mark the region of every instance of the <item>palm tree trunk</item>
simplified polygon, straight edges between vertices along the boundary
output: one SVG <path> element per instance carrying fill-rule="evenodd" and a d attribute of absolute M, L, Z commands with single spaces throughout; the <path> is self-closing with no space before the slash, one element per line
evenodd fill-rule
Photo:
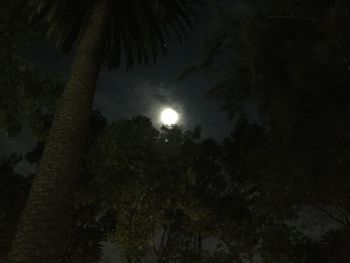
<path fill-rule="evenodd" d="M 82 155 L 84 150 L 86 130 L 92 107 L 96 84 L 100 69 L 106 32 L 108 9 L 107 0 L 97 0 L 95 5 L 86 25 L 76 52 L 76 56 L 71 71 L 71 76 L 66 85 L 60 107 L 55 117 L 40 165 L 39 171 L 33 183 L 21 220 L 18 231 L 13 243 L 13 249 L 10 256 L 10 262 L 23 263 L 51 263 L 60 262 L 64 247 L 65 231 L 73 202 L 75 182 L 80 172 Z"/>

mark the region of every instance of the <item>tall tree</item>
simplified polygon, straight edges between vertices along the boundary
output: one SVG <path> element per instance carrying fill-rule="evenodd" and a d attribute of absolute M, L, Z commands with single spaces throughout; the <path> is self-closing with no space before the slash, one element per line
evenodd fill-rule
<path fill-rule="evenodd" d="M 274 0 L 262 1 L 251 0 L 234 2 L 229 7 L 226 0 L 213 2 L 218 10 L 216 28 L 206 45 L 207 54 L 201 64 L 191 68 L 196 70 L 205 69 L 212 73 L 217 81 L 209 93 L 221 101 L 224 109 L 233 119 L 248 109 L 257 113 L 252 120 L 260 123 L 261 127 L 250 126 L 248 122 L 237 125 L 234 136 L 226 141 L 226 169 L 242 186 L 256 186 L 255 190 L 259 197 L 254 208 L 258 211 L 265 210 L 265 214 L 270 217 L 269 224 L 274 225 L 293 220 L 306 213 L 305 208 L 322 213 L 345 228 L 349 226 L 350 185 L 349 180 L 349 124 L 350 108 L 347 100 L 350 81 L 349 74 L 349 21 L 350 8 L 349 1 L 318 1 L 310 0 L 300 1 L 288 0 L 278 1 Z M 283 251 L 272 245 L 283 242 L 267 242 L 263 250 L 280 251 L 283 258 L 290 258 L 290 243 Z M 322 216 L 308 215 L 324 223 Z M 345 258 L 350 256 L 339 252 Z M 283 231 L 278 233 L 274 236 L 282 235 Z M 278 259 L 278 254 L 271 255 Z M 268 262 L 271 258 L 264 258 Z"/>
<path fill-rule="evenodd" d="M 93 176 L 84 164 L 75 191 L 78 197 L 75 201 L 74 211 L 71 213 L 68 230 L 63 253 L 64 255 L 62 262 L 70 263 L 74 262 L 78 263 L 83 262 L 99 262 L 102 254 L 102 246 L 101 242 L 106 239 L 106 233 L 112 230 L 115 225 L 113 216 L 109 213 L 105 215 L 101 216 L 97 207 L 98 202 L 85 205 L 79 197 L 82 188 L 92 180 Z M 15 171 L 16 166 L 25 159 L 31 164 L 37 166 L 44 148 L 44 142 L 39 142 L 36 147 L 25 154 L 24 158 L 18 155 L 13 154 L 8 157 L 0 157 L 0 228 L 2 235 L 0 241 L 0 261 L 7 262 L 8 255 L 12 240 L 16 231 L 16 226 L 20 217 L 20 213 L 23 208 L 30 186 L 32 178 L 36 175 L 24 176 Z M 88 147 L 92 144 L 103 128 L 106 124 L 106 120 L 97 112 L 93 112 L 90 121 L 90 128 L 88 134 Z M 47 131 L 50 126 L 45 126 Z"/>
<path fill-rule="evenodd" d="M 64 51 L 68 51 L 76 44 L 76 55 L 71 71 L 71 75 L 66 85 L 59 109 L 54 119 L 40 165 L 39 173 L 35 178 L 23 213 L 19 231 L 15 239 L 11 256 L 12 262 L 56 262 L 61 256 L 61 250 L 68 214 L 72 201 L 74 183 L 79 173 L 85 141 L 85 134 L 95 92 L 96 83 L 101 67 L 105 66 L 110 69 L 120 66 L 123 50 L 125 54 L 127 69 L 131 68 L 135 63 L 148 63 L 151 57 L 156 60 L 161 49 L 165 49 L 164 32 L 174 31 L 180 39 L 186 34 L 186 25 L 191 25 L 190 17 L 194 14 L 193 5 L 198 0 L 184 1 L 186 0 L 124 1 L 96 0 L 92 1 L 70 1 L 34 0 L 30 2 L 39 14 L 32 19 L 44 17 L 49 23 L 48 35 L 56 37 L 57 46 Z"/>
<path fill-rule="evenodd" d="M 47 133 L 47 127 L 51 121 L 50 117 L 57 104 L 57 99 L 62 92 L 63 88 L 62 82 L 55 76 L 39 70 L 33 66 L 25 55 L 25 51 L 34 43 L 40 40 L 40 36 L 43 31 L 43 26 L 30 27 L 27 22 L 26 18 L 30 12 L 30 8 L 24 4 L 23 0 L 5 0 L 0 2 L 0 13 L 2 14 L 0 20 L 0 61 L 2 66 L 0 70 L 0 127 L 6 131 L 9 136 L 15 136 L 22 131 L 23 127 L 30 128 L 34 136 L 43 139 Z"/>

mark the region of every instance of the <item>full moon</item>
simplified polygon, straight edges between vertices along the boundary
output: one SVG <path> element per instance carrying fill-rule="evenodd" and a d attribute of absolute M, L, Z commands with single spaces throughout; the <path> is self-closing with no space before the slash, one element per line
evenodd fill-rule
<path fill-rule="evenodd" d="M 170 108 L 165 108 L 161 113 L 161 114 L 160 118 L 163 124 L 170 126 L 176 124 L 178 121 L 179 117 L 178 113 L 174 110 Z"/>

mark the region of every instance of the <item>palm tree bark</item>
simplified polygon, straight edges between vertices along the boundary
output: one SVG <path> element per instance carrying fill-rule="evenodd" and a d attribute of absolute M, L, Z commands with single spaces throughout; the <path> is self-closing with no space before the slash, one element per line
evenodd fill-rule
<path fill-rule="evenodd" d="M 108 9 L 108 0 L 97 0 L 88 19 L 80 42 L 77 47 L 75 59 L 71 71 L 71 75 L 68 81 L 62 98 L 60 107 L 55 117 L 40 165 L 39 171 L 33 182 L 30 194 L 23 212 L 18 231 L 13 243 L 13 247 L 10 257 L 10 262 L 23 263 L 49 263 L 60 262 L 64 248 L 65 231 L 73 202 L 75 182 L 79 175 L 85 143 L 85 136 L 89 117 L 91 113 L 97 80 L 101 67 L 103 50 L 106 32 Z"/>

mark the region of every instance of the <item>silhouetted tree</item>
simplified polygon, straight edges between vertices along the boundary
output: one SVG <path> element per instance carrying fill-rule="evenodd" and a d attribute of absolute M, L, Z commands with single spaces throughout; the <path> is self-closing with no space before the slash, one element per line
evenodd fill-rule
<path fill-rule="evenodd" d="M 69 208 L 72 204 L 72 198 L 74 182 L 79 174 L 81 160 L 85 142 L 85 135 L 94 97 L 96 83 L 101 67 L 115 68 L 120 65 L 121 55 L 125 50 L 127 68 L 131 68 L 136 63 L 148 63 L 151 56 L 155 61 L 160 50 L 165 48 L 164 32 L 168 29 L 176 32 L 180 38 L 184 33 L 185 24 L 190 25 L 190 18 L 193 14 L 192 5 L 194 1 L 127 1 L 117 2 L 106 0 L 101 0 L 84 2 L 80 1 L 63 1 L 59 2 L 47 0 L 33 0 L 32 4 L 39 16 L 45 17 L 49 24 L 48 34 L 55 36 L 58 47 L 65 51 L 69 50 L 77 43 L 75 59 L 71 71 L 71 76 L 67 83 L 59 109 L 53 123 L 41 162 L 40 169 L 34 180 L 21 223 L 18 234 L 14 242 L 12 257 L 13 262 L 45 262 L 58 260 L 61 256 L 61 245 Z"/>
<path fill-rule="evenodd" d="M 50 116 L 56 108 L 56 102 L 60 95 L 63 89 L 62 82 L 58 76 L 41 71 L 34 67 L 24 53 L 34 43 L 40 40 L 39 36 L 44 31 L 42 27 L 29 28 L 26 17 L 29 15 L 29 9 L 25 4 L 23 0 L 5 0 L 0 2 L 0 14 L 1 12 L 0 25 L 1 30 L 0 39 L 1 44 L 0 61 L 2 66 L 0 70 L 0 127 L 6 131 L 10 136 L 15 136 L 21 132 L 23 127 L 29 128 L 33 135 L 41 140 L 45 139 L 47 132 L 47 127 L 51 122 Z"/>
<path fill-rule="evenodd" d="M 22 209 L 29 189 L 31 178 L 25 178 L 17 173 L 15 171 L 15 166 L 22 160 L 21 156 L 13 154 L 7 157 L 2 157 L 0 161 L 0 228 L 1 233 L 0 244 L 0 261 L 3 261 L 8 254 L 11 246 L 11 241 L 16 231 L 16 226 L 19 220 L 19 216 Z"/>
<path fill-rule="evenodd" d="M 239 188 L 249 187 L 253 190 L 252 195 L 258 200 L 254 205 L 254 210 L 267 216 L 271 225 L 278 225 L 295 220 L 306 214 L 305 210 L 318 211 L 318 222 L 324 222 L 324 218 L 346 228 L 349 224 L 349 157 L 348 153 L 349 137 L 349 120 L 350 108 L 347 99 L 350 80 L 348 59 L 349 55 L 349 32 L 348 28 L 350 8 L 348 1 L 279 1 L 256 1 L 255 0 L 229 4 L 224 1 L 212 1 L 217 13 L 213 33 L 205 45 L 206 54 L 204 60 L 198 65 L 189 68 L 185 75 L 194 70 L 207 70 L 217 83 L 208 93 L 222 101 L 223 108 L 231 118 L 237 120 L 242 113 L 250 113 L 251 117 L 246 122 L 239 120 L 232 136 L 225 143 L 225 167 L 235 181 L 241 184 Z M 286 242 L 286 250 L 282 250 L 284 260 L 292 260 L 292 256 L 286 252 L 291 245 Z M 286 236 L 294 234 L 288 230 Z"/>

